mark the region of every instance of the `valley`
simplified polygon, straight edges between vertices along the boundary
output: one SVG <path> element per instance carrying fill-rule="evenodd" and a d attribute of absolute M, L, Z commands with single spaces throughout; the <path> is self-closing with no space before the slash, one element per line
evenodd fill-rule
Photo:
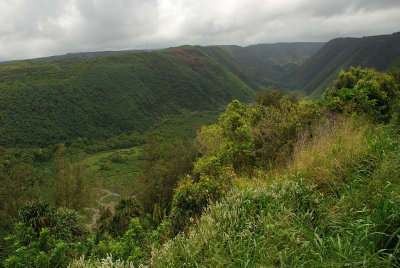
<path fill-rule="evenodd" d="M 36 59 L 0 63 L 0 210 L 1 266 L 13 267 L 45 264 L 78 267 L 92 267 L 112 254 L 113 261 L 121 260 L 136 266 L 143 264 L 156 267 L 211 266 L 303 266 L 337 265 L 396 266 L 399 262 L 399 167 L 400 33 L 390 35 L 334 39 L 328 42 L 300 42 L 250 45 L 184 46 L 155 50 L 133 50 L 75 53 Z M 81 255 L 86 266 L 78 266 Z"/>

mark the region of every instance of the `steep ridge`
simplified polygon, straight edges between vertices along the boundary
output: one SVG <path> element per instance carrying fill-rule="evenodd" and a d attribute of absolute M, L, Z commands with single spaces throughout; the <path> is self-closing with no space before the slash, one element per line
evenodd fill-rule
<path fill-rule="evenodd" d="M 351 66 L 373 67 L 380 71 L 400 66 L 400 32 L 390 35 L 375 36 L 360 38 L 338 38 L 327 43 L 320 49 L 323 43 L 292 43 L 260 44 L 246 47 L 232 46 L 185 46 L 155 51 L 74 53 L 67 56 L 5 63 L 0 64 L 0 104 L 2 116 L 0 145 L 8 147 L 16 146 L 27 147 L 46 146 L 75 139 L 79 137 L 96 138 L 104 138 L 123 133 L 146 131 L 162 118 L 178 116 L 186 112 L 214 110 L 234 99 L 248 102 L 253 100 L 254 90 L 261 90 L 267 88 L 284 88 L 301 91 L 306 94 L 318 97 L 325 88 L 331 85 L 341 69 L 347 69 Z"/>
<path fill-rule="evenodd" d="M 274 87 L 277 81 L 281 78 L 285 71 L 278 65 L 268 60 L 264 61 L 247 49 L 242 47 L 236 46 L 221 46 L 227 53 L 244 67 L 248 69 L 253 73 L 255 80 L 264 85 L 268 87 Z"/>
<path fill-rule="evenodd" d="M 297 69 L 290 73 L 284 76 L 281 82 L 282 85 L 292 89 L 303 91 L 307 94 L 311 94 L 316 97 L 320 95 L 326 87 L 330 86 L 338 74 L 341 69 L 347 70 L 350 66 L 357 66 L 373 68 L 379 71 L 384 71 L 389 68 L 399 66 L 400 50 L 400 33 L 395 33 L 390 35 L 373 36 L 360 38 L 339 38 L 329 41 L 326 45 L 307 61 Z"/>
<path fill-rule="evenodd" d="M 325 42 L 296 42 L 292 43 L 283 43 L 263 44 L 251 45 L 244 48 L 249 51 L 256 56 L 261 60 L 265 62 L 271 62 L 277 65 L 282 67 L 286 70 L 289 70 L 301 65 L 320 50 L 325 44 Z"/>
<path fill-rule="evenodd" d="M 263 44 L 252 45 L 247 47 L 231 46 L 221 46 L 230 56 L 234 58 L 243 66 L 251 70 L 254 74 L 255 79 L 259 82 L 268 87 L 273 88 L 281 87 L 280 81 L 286 73 L 296 68 L 307 60 L 319 50 L 325 43 L 321 42 L 306 42 L 302 43 L 285 43 Z"/>
<path fill-rule="evenodd" d="M 234 99 L 239 99 L 246 102 L 252 100 L 254 90 L 248 83 L 252 79 L 245 74 L 240 77 L 229 69 L 215 57 L 208 56 L 203 48 L 189 47 L 183 47 L 160 51 L 133 53 L 118 55 L 86 58 L 74 58 L 45 61 L 32 60 L 0 65 L 0 103 L 3 120 L 0 130 L 3 135 L 1 144 L 7 146 L 46 146 L 78 137 L 99 138 L 132 131 L 145 131 L 161 117 L 175 116 L 188 111 L 212 110 Z M 224 53 L 223 49 L 213 48 L 214 54 Z"/>

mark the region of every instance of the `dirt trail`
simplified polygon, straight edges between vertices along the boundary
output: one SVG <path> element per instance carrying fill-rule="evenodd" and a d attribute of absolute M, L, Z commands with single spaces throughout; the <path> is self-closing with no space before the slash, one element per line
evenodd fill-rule
<path fill-rule="evenodd" d="M 103 189 L 99 188 L 101 189 L 96 189 L 104 193 L 101 197 L 97 200 L 96 201 L 99 207 L 108 208 L 111 212 L 113 215 L 115 211 L 115 207 L 118 203 L 118 202 L 111 200 L 107 203 L 104 203 L 103 200 L 109 196 L 120 196 L 120 194 L 112 192 L 107 189 Z M 86 207 L 83 209 L 94 211 L 94 214 L 92 215 L 92 219 L 90 223 L 86 224 L 89 228 L 92 228 L 96 223 L 100 216 L 100 209 L 91 207 Z"/>

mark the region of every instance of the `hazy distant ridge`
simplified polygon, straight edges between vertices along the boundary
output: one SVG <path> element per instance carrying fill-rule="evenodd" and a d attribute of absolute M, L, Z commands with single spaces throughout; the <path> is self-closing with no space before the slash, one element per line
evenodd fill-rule
<path fill-rule="evenodd" d="M 351 66 L 357 66 L 373 68 L 379 71 L 385 71 L 393 67 L 400 67 L 400 33 L 396 33 L 389 35 L 374 36 L 359 38 L 338 38 L 330 41 L 305 63 L 291 73 L 285 75 L 280 85 L 295 89 L 318 97 L 328 86 L 329 88 L 341 69 L 347 70 Z M 289 83 L 284 82 L 289 80 Z"/>

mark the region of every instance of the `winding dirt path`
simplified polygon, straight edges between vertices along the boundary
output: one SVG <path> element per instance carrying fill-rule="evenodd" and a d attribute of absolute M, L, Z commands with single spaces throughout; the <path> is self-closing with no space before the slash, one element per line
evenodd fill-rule
<path fill-rule="evenodd" d="M 109 196 L 120 196 L 120 194 L 109 191 L 111 190 L 99 188 L 96 190 L 98 190 L 104 193 L 101 197 L 97 200 L 96 201 L 99 207 L 108 208 L 111 212 L 113 215 L 115 211 L 115 207 L 118 203 L 118 202 L 111 200 L 107 203 L 104 203 L 103 200 Z M 96 223 L 100 216 L 100 209 L 91 207 L 84 207 L 84 209 L 94 211 L 94 213 L 92 216 L 91 222 L 85 225 L 91 228 L 92 228 Z"/>

